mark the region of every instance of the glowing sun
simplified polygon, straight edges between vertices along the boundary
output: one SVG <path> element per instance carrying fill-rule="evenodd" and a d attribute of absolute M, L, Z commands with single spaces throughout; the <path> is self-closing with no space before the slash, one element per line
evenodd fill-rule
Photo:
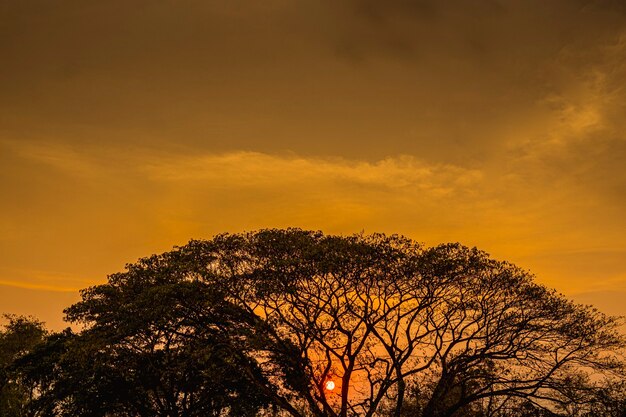
<path fill-rule="evenodd" d="M 335 385 L 334 381 L 330 380 L 326 382 L 325 385 L 326 390 L 331 391 L 335 388 Z"/>

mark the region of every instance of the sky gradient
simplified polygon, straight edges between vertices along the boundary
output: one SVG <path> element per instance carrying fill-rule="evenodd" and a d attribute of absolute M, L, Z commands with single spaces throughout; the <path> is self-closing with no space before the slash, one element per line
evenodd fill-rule
<path fill-rule="evenodd" d="M 98 283 L 136 259 L 218 233 L 291 226 L 342 234 L 381 232 L 403 234 L 429 245 L 458 240 L 535 273 L 538 281 L 611 314 L 626 314 L 626 151 L 626 8 L 623 1 L 536 0 L 413 1 L 156 1 L 0 0 L 0 312 L 36 315 L 54 328 L 63 327 L 61 309 L 78 299 L 78 289 Z"/>

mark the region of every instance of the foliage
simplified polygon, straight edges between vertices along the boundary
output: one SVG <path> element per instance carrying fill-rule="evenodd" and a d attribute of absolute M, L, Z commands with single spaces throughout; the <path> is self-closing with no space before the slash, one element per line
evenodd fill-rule
<path fill-rule="evenodd" d="M 108 282 L 82 291 L 82 301 L 66 309 L 67 318 L 86 327 L 78 335 L 68 331 L 46 337 L 46 341 L 17 361 L 24 382 L 38 386 L 37 393 L 29 405 L 41 415 L 164 416 L 287 414 L 295 417 L 404 416 L 426 417 L 594 415 L 617 416 L 624 407 L 615 381 L 622 377 L 621 351 L 623 344 L 616 318 L 608 317 L 590 307 L 576 305 L 555 292 L 535 283 L 531 275 L 511 264 L 491 259 L 486 253 L 454 243 L 427 249 L 406 237 L 381 235 L 329 236 L 316 232 L 288 229 L 219 236 L 207 241 L 195 241 L 167 253 L 146 258 L 109 277 Z M 325 390 L 327 380 L 335 382 L 335 391 Z"/>
<path fill-rule="evenodd" d="M 28 353 L 47 336 L 43 323 L 28 317 L 9 315 L 4 315 L 7 322 L 0 334 L 0 416 L 9 417 L 16 417 L 24 415 L 27 407 L 34 394 L 34 386 L 23 383 L 12 367 L 15 362 Z"/>
<path fill-rule="evenodd" d="M 68 331 L 50 337 L 19 364 L 26 380 L 40 383 L 41 394 L 31 405 L 42 416 L 226 416 L 251 416 L 271 404 L 266 392 L 273 389 L 249 352 L 265 342 L 254 317 L 222 298 L 220 292 L 200 282 L 176 280 L 175 275 L 164 275 L 156 280 L 143 270 L 135 269 L 114 286 L 101 286 L 84 291 L 86 301 L 68 309 L 68 316 L 76 320 L 93 320 L 93 324 L 78 335 Z"/>

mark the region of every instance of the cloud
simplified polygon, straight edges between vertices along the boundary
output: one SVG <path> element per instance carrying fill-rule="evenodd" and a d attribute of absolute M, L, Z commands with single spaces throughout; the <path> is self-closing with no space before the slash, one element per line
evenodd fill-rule
<path fill-rule="evenodd" d="M 601 268 L 588 270 L 561 253 L 599 253 L 598 259 L 616 259 L 610 253 L 623 251 L 626 202 L 625 139 L 626 123 L 626 18 L 624 2 L 605 0 L 456 1 L 445 6 L 434 0 L 347 1 L 193 2 L 183 8 L 167 2 L 59 2 L 2 2 L 0 31 L 0 185 L 0 261 L 6 269 L 0 280 L 68 288 L 83 285 L 66 277 L 80 277 L 94 283 L 139 257 L 220 232 L 269 227 L 301 226 L 338 234 L 364 230 L 402 233 L 431 244 L 458 240 L 535 270 L 541 278 L 559 287 L 584 289 L 590 282 L 623 278 L 623 261 L 608 262 Z"/>
<path fill-rule="evenodd" d="M 481 170 L 446 164 L 432 164 L 408 155 L 389 157 L 373 162 L 347 159 L 339 157 L 328 158 L 299 156 L 294 154 L 279 155 L 247 151 L 213 154 L 190 155 L 185 153 L 167 154 L 146 149 L 114 147 L 94 147 L 81 151 L 61 143 L 49 142 L 14 142 L 3 140 L 0 144 L 17 158 L 32 161 L 59 172 L 68 173 L 77 178 L 88 179 L 120 176 L 132 173 L 134 179 L 159 183 L 186 183 L 219 188 L 232 187 L 245 189 L 263 187 L 303 186 L 314 183 L 339 184 L 344 183 L 368 187 L 388 189 L 395 192 L 410 188 L 440 196 L 468 189 L 481 181 L 483 176 Z"/>
<path fill-rule="evenodd" d="M 62 142 L 54 141 L 46 142 L 20 141 L 13 141 L 0 138 L 0 148 L 4 148 L 5 152 L 10 152 L 19 158 L 35 162 L 40 164 L 71 175 L 77 175 L 82 177 L 94 175 L 97 171 L 95 163 L 85 156 L 85 154 Z"/>
<path fill-rule="evenodd" d="M 67 288 L 82 285 L 116 270 L 122 262 L 179 244 L 192 237 L 206 237 L 213 233 L 268 227 L 298 226 L 331 231 L 373 229 L 393 219 L 394 213 L 402 213 L 401 217 L 424 216 L 437 205 L 454 207 L 459 200 L 471 194 L 484 181 L 480 171 L 447 164 L 430 164 L 410 156 L 390 157 L 374 162 L 341 158 L 326 158 L 246 152 L 211 154 L 166 153 L 132 148 L 93 147 L 82 150 L 56 143 L 22 141 L 9 144 L 3 141 L 3 167 L 0 171 L 0 185 L 11 198 L 10 204 L 2 207 L 2 218 L 11 220 L 0 224 L 3 233 L 0 246 L 5 254 L 7 270 L 0 271 L 0 281 L 14 285 Z M 20 175 L 20 189 L 10 179 Z"/>
<path fill-rule="evenodd" d="M 294 155 L 280 156 L 254 152 L 236 152 L 226 154 L 214 155 L 173 157 L 147 163 L 138 169 L 146 173 L 148 178 L 159 181 L 206 181 L 207 185 L 243 187 L 279 187 L 289 185 L 301 186 L 304 192 L 307 183 L 351 183 L 367 187 L 381 187 L 398 191 L 404 188 L 414 188 L 437 195 L 444 195 L 455 191 L 459 188 L 467 187 L 480 180 L 481 174 L 478 170 L 443 164 L 431 165 L 410 156 L 389 157 L 375 162 L 357 161 L 340 158 L 307 158 Z"/>

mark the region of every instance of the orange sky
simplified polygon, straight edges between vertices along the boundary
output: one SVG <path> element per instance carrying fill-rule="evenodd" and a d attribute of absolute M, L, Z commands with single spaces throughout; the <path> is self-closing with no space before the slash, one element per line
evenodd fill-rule
<path fill-rule="evenodd" d="M 138 258 L 220 232 L 294 226 L 344 234 L 359 232 L 401 233 L 430 245 L 451 240 L 478 247 L 535 273 L 538 280 L 582 302 L 590 302 L 609 313 L 626 315 L 626 168 L 626 8 L 621 1 L 518 1 L 490 0 L 443 2 L 433 0 L 263 1 L 86 1 L 0 0 L 0 311 L 36 315 L 55 328 L 63 327 L 61 310 L 79 297 L 76 290 L 99 282 Z"/>

